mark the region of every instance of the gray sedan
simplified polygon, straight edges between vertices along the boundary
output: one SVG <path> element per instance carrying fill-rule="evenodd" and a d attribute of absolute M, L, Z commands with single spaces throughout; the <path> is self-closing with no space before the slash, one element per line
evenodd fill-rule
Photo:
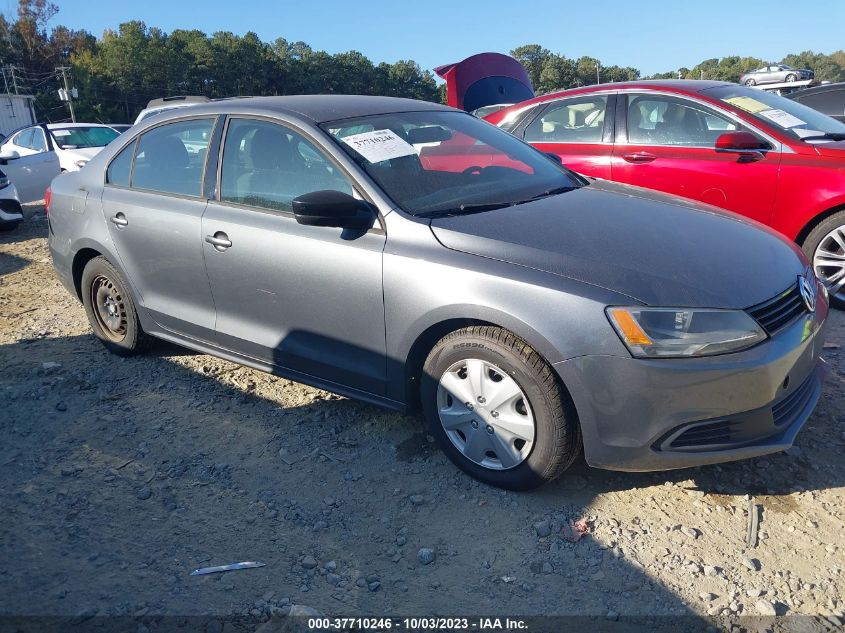
<path fill-rule="evenodd" d="M 814 71 L 807 69 L 796 69 L 784 64 L 763 67 L 745 74 L 740 77 L 740 83 L 750 86 L 762 84 L 767 84 L 810 80 L 814 78 Z"/>
<path fill-rule="evenodd" d="M 184 108 L 137 125 L 91 160 L 84 170 L 58 177 L 51 186 L 49 240 L 56 272 L 67 289 L 83 303 L 95 335 L 116 355 L 137 354 L 154 337 L 355 398 L 406 411 L 422 409 L 430 431 L 453 463 L 484 482 L 511 489 L 528 489 L 559 476 L 582 451 L 592 466 L 633 471 L 676 468 L 750 457 L 787 449 L 819 399 L 824 362 L 819 358 L 829 301 L 800 250 L 770 230 L 714 208 L 627 186 L 580 177 L 522 141 L 466 113 L 430 103 L 376 97 L 302 96 L 240 99 Z"/>

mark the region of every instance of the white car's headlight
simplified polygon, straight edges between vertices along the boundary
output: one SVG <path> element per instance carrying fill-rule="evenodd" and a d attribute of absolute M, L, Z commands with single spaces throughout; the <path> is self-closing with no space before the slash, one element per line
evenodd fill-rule
<path fill-rule="evenodd" d="M 707 356 L 734 352 L 748 348 L 766 339 L 767 335 L 755 320 L 745 312 L 737 310 L 632 307 L 611 307 L 606 309 L 609 320 L 633 356 L 641 358 L 690 357 Z"/>
<path fill-rule="evenodd" d="M 88 161 L 87 159 L 80 159 L 76 161 L 75 162 L 76 167 L 80 168 L 80 169 L 86 165 Z"/>

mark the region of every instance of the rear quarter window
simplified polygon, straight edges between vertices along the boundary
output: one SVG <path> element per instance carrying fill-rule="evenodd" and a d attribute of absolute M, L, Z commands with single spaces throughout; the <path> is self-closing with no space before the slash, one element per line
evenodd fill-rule
<path fill-rule="evenodd" d="M 106 182 L 113 185 L 127 187 L 129 186 L 130 178 L 130 172 L 133 154 L 137 141 L 131 143 L 117 154 L 108 167 L 106 177 Z"/>

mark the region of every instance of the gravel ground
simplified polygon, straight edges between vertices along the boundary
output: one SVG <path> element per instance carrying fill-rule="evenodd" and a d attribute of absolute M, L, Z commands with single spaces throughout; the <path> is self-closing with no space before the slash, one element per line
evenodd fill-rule
<path fill-rule="evenodd" d="M 832 365 L 821 402 L 790 452 L 738 463 L 656 474 L 626 474 L 593 470 L 581 462 L 557 482 L 531 494 L 508 493 L 481 485 L 456 470 L 437 450 L 419 421 L 163 343 L 141 358 L 123 359 L 108 354 L 90 334 L 82 307 L 54 278 L 46 243 L 47 225 L 40 207 L 31 206 L 32 217 L 14 232 L 0 236 L 0 503 L 0 614 L 69 616 L 170 614 L 241 615 L 263 618 L 302 603 L 328 614 L 387 615 L 424 614 L 585 614 L 613 620 L 621 615 L 810 614 L 826 626 L 841 625 L 845 601 L 845 456 L 845 313 L 832 314 L 825 356 Z M 249 560 L 264 561 L 264 568 L 192 577 L 193 568 Z M 754 548 L 746 545 L 749 499 L 760 506 L 759 540 Z M 575 523 L 583 518 L 590 533 L 581 538 Z"/>

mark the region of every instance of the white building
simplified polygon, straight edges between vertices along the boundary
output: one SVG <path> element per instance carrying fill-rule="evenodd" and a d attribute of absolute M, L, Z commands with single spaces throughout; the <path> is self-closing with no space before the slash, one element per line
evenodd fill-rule
<path fill-rule="evenodd" d="M 12 130 L 35 123 L 36 121 L 33 103 L 34 99 L 31 95 L 5 94 L 0 93 L 0 133 L 7 136 Z"/>

